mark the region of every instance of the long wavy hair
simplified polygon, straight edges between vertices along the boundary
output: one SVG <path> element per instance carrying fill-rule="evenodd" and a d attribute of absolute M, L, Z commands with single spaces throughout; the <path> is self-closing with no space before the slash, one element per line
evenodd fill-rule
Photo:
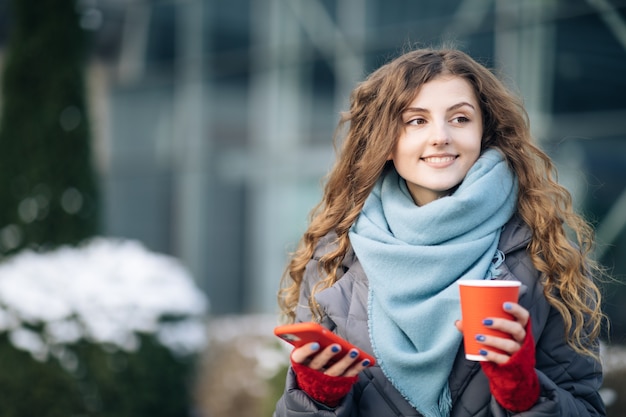
<path fill-rule="evenodd" d="M 454 49 L 419 49 L 404 54 L 375 71 L 355 88 L 351 94 L 349 111 L 342 114 L 335 138 L 335 144 L 343 135 L 343 142 L 334 167 L 325 179 L 323 198 L 310 214 L 309 225 L 288 264 L 278 295 L 279 306 L 289 322 L 294 320 L 304 271 L 320 239 L 330 232 L 336 232 L 336 248 L 319 259 L 323 279 L 314 287 L 308 305 L 319 319 L 319 312 L 313 296 L 319 291 L 332 285 L 338 278 L 337 272 L 350 246 L 348 232 L 358 216 L 377 179 L 390 163 L 388 159 L 403 129 L 401 115 L 417 95 L 421 86 L 433 79 L 445 75 L 462 77 L 473 87 L 483 115 L 482 149 L 497 148 L 502 151 L 519 180 L 518 213 L 532 231 L 532 239 L 527 249 L 535 267 L 541 272 L 545 296 L 551 305 L 559 311 L 565 321 L 565 335 L 570 346 L 578 352 L 593 355 L 604 317 L 601 308 L 601 294 L 593 279 L 602 269 L 589 257 L 593 241 L 593 230 L 585 220 L 574 212 L 570 193 L 557 182 L 555 168 L 549 157 L 533 143 L 527 114 L 522 102 L 488 69 L 461 51 Z"/>

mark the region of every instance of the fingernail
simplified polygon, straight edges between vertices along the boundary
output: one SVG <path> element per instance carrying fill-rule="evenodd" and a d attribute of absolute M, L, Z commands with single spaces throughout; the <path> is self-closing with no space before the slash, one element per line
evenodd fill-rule
<path fill-rule="evenodd" d="M 336 353 L 340 351 L 341 350 L 340 346 L 336 345 L 333 345 L 331 349 L 333 353 Z"/>
<path fill-rule="evenodd" d="M 484 319 L 483 322 L 483 324 L 487 326 L 491 326 L 493 324 L 493 320 L 491 319 Z"/>
<path fill-rule="evenodd" d="M 351 352 L 350 350 L 349 356 L 350 354 L 350 358 L 356 358 L 358 356 L 358 352 L 354 350 L 352 350 Z"/>
<path fill-rule="evenodd" d="M 315 342 L 310 346 L 310 348 L 312 351 L 316 351 L 319 350 L 320 346 L 319 343 Z"/>
<path fill-rule="evenodd" d="M 485 341 L 485 336 L 480 334 L 477 334 L 475 337 L 476 340 L 481 342 L 484 341 Z"/>
<path fill-rule="evenodd" d="M 504 309 L 507 310 L 511 310 L 512 308 L 512 304 L 509 302 L 505 302 L 503 305 Z"/>
<path fill-rule="evenodd" d="M 366 361 L 365 359 L 362 363 L 362 365 L 366 367 L 370 365 L 370 361 L 366 359 Z"/>
<path fill-rule="evenodd" d="M 479 353 L 481 356 L 485 356 L 489 353 L 485 350 L 481 349 L 480 351 L 479 349 Z"/>

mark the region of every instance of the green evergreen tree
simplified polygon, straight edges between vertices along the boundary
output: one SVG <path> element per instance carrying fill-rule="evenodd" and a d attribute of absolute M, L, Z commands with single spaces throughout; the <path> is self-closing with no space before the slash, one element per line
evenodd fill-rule
<path fill-rule="evenodd" d="M 10 28 L 2 79 L 2 111 L 0 115 L 0 257 L 27 247 L 44 247 L 76 243 L 98 232 L 99 223 L 97 183 L 91 160 L 90 131 L 86 101 L 85 70 L 88 54 L 89 34 L 80 27 L 80 19 L 75 0 L 11 0 L 10 5 Z"/>

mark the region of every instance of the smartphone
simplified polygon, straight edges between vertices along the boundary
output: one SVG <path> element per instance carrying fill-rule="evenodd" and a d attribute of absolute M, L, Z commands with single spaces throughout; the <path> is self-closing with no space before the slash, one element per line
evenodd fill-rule
<path fill-rule="evenodd" d="M 274 334 L 284 340 L 296 347 L 312 342 L 319 342 L 321 350 L 334 343 L 341 345 L 341 354 L 335 356 L 331 362 L 338 360 L 351 350 L 356 349 L 359 353 L 357 361 L 362 361 L 366 359 L 370 361 L 370 366 L 374 365 L 375 361 L 374 357 L 368 354 L 323 326 L 319 324 L 311 322 L 288 324 L 279 326 L 274 329 Z"/>

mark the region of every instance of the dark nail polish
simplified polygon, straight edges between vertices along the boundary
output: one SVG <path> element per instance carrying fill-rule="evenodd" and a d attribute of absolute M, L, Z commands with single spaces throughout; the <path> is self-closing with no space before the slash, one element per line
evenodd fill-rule
<path fill-rule="evenodd" d="M 316 351 L 319 350 L 320 346 L 316 341 L 315 343 L 313 343 L 310 347 L 310 348 L 312 351 Z"/>
<path fill-rule="evenodd" d="M 370 362 L 370 361 L 366 359 L 366 361 L 365 359 L 362 363 L 362 365 L 366 367 L 369 366 Z"/>
<path fill-rule="evenodd" d="M 476 335 L 475 338 L 476 340 L 481 342 L 485 341 L 485 336 L 480 334 Z"/>
<path fill-rule="evenodd" d="M 350 355 L 350 358 L 356 358 L 358 356 L 358 352 L 353 350 L 352 350 L 349 355 Z"/>
<path fill-rule="evenodd" d="M 511 310 L 512 308 L 512 304 L 509 302 L 505 302 L 503 306 L 504 309 L 507 310 Z"/>
<path fill-rule="evenodd" d="M 333 345 L 331 349 L 333 353 L 336 353 L 340 351 L 341 350 L 339 346 L 337 345 Z"/>
<path fill-rule="evenodd" d="M 493 325 L 493 320 L 491 319 L 484 319 L 483 322 L 484 325 L 489 326 Z"/>
<path fill-rule="evenodd" d="M 489 353 L 485 350 L 481 349 L 480 351 L 479 349 L 479 354 L 483 356 L 485 356 Z"/>

